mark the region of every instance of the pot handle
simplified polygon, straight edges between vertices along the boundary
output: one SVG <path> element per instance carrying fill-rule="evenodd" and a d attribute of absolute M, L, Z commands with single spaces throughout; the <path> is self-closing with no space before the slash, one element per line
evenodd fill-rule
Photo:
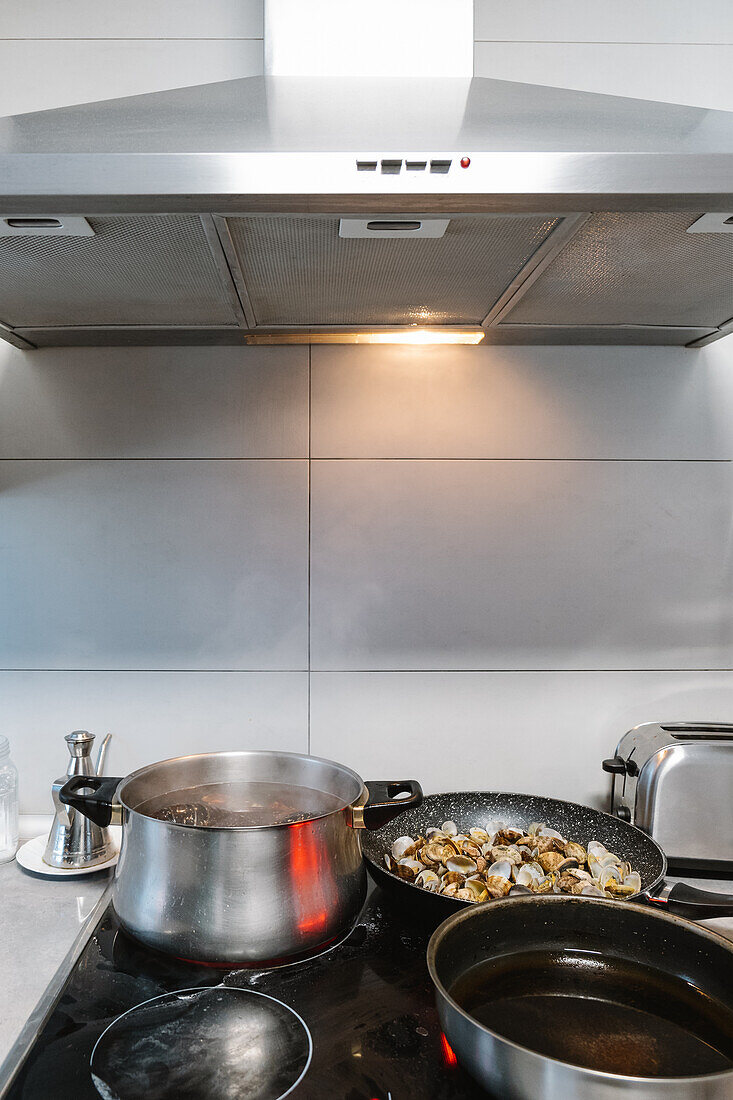
<path fill-rule="evenodd" d="M 665 896 L 657 897 L 648 896 L 648 901 L 653 905 L 663 908 L 668 912 L 694 920 L 702 920 L 722 916 L 733 917 L 733 895 L 723 893 L 701 890 L 684 883 L 676 883 Z"/>
<path fill-rule="evenodd" d="M 417 807 L 422 803 L 423 793 L 420 784 L 415 780 L 403 781 L 365 781 L 367 800 L 352 807 L 352 826 L 356 828 L 377 829 L 386 824 L 408 809 Z"/>
<path fill-rule="evenodd" d="M 59 795 L 61 802 L 72 807 L 101 827 L 121 823 L 121 805 L 115 798 L 117 789 L 124 777 L 107 777 L 78 775 L 71 778 L 60 788 Z M 91 787 L 92 793 L 78 793 Z"/>

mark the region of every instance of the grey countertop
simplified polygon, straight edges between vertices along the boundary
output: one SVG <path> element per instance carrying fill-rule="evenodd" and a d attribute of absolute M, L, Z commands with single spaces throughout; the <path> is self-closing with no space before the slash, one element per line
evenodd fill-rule
<path fill-rule="evenodd" d="M 112 871 L 105 871 L 73 880 L 45 879 L 28 874 L 13 861 L 0 866 L 0 969 L 4 983 L 3 1009 L 0 1018 L 0 1088 L 4 1077 L 2 1064 L 25 1028 L 29 1031 L 24 1043 L 39 1026 L 34 1011 L 54 977 L 69 971 L 74 955 L 89 936 L 102 909 L 101 899 L 111 880 Z M 732 881 L 687 878 L 683 880 L 703 889 L 733 892 Z M 733 916 L 701 922 L 704 926 L 733 940 Z"/>
<path fill-rule="evenodd" d="M 37 1004 L 81 934 L 90 934 L 94 923 L 89 919 L 111 879 L 112 871 L 104 871 L 70 880 L 41 878 L 27 873 L 14 861 L 0 865 L 0 972 L 3 976 L 3 1004 L 0 1016 L 0 1082 L 3 1076 L 2 1065 Z"/>

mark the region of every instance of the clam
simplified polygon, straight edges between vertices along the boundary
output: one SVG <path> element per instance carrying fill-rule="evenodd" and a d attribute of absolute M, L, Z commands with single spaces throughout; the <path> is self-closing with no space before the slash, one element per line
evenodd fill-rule
<path fill-rule="evenodd" d="M 443 833 L 454 836 L 458 833 L 458 829 L 456 824 L 451 820 L 447 820 L 441 825 L 441 829 Z"/>
<path fill-rule="evenodd" d="M 455 872 L 465 875 L 469 875 L 475 873 L 477 869 L 475 861 L 465 856 L 452 856 L 446 860 L 445 864 L 448 871 Z"/>
<path fill-rule="evenodd" d="M 396 839 L 391 846 L 391 854 L 395 860 L 399 860 L 405 856 L 410 848 L 414 850 L 414 842 L 412 837 L 408 836 L 403 836 Z"/>
<path fill-rule="evenodd" d="M 419 873 L 414 881 L 416 885 L 431 892 L 435 892 L 439 888 L 441 881 L 439 877 L 435 871 L 426 868 Z"/>
<path fill-rule="evenodd" d="M 537 836 L 534 840 L 533 851 L 540 855 L 556 850 L 556 846 L 557 842 L 556 838 L 545 836 Z"/>
<path fill-rule="evenodd" d="M 634 885 L 627 885 L 610 879 L 606 886 L 606 891 L 613 896 L 619 897 L 630 896 L 636 892 Z"/>
<path fill-rule="evenodd" d="M 512 870 L 513 864 L 507 860 L 499 860 L 490 865 L 486 873 L 487 876 L 498 875 L 508 879 L 512 878 Z"/>
<path fill-rule="evenodd" d="M 597 878 L 598 885 L 605 889 L 613 882 L 617 884 L 621 884 L 621 876 L 616 866 L 604 866 Z"/>
<path fill-rule="evenodd" d="M 606 897 L 605 892 L 594 884 L 592 883 L 585 883 L 581 890 L 581 895 L 583 896 Z"/>
<path fill-rule="evenodd" d="M 506 896 L 511 888 L 511 883 L 507 878 L 497 875 L 488 875 L 485 880 L 485 886 L 489 897 L 494 898 Z"/>
<path fill-rule="evenodd" d="M 514 883 L 511 887 L 509 893 L 511 896 L 518 895 L 530 895 L 534 892 L 527 886 L 519 883 Z"/>
<path fill-rule="evenodd" d="M 524 835 L 522 830 L 509 827 L 505 827 L 494 835 L 494 845 L 512 845 Z"/>
<path fill-rule="evenodd" d="M 637 872 L 631 872 L 624 877 L 623 884 L 634 888 L 634 892 L 637 893 L 641 892 L 642 884 L 641 875 Z"/>
<path fill-rule="evenodd" d="M 586 851 L 581 844 L 571 841 L 567 841 L 564 846 L 565 855 L 569 858 L 575 858 L 578 862 L 580 864 L 584 863 L 587 857 Z"/>
<path fill-rule="evenodd" d="M 538 861 L 545 872 L 557 871 L 560 865 L 564 862 L 564 858 L 561 853 L 554 851 L 547 851 L 539 855 Z"/>
<path fill-rule="evenodd" d="M 422 850 L 425 859 L 431 863 L 435 864 L 439 864 L 443 862 L 444 854 L 446 846 L 442 841 L 435 841 L 431 840 Z M 452 849 L 449 849 L 449 854 L 453 854 Z"/>
<path fill-rule="evenodd" d="M 493 860 L 505 859 L 512 863 L 520 864 L 523 862 L 521 853 L 515 845 L 494 845 L 491 849 L 490 853 Z"/>
<path fill-rule="evenodd" d="M 487 843 L 490 838 L 486 830 L 478 827 L 470 828 L 468 834 L 474 842 L 480 845 Z"/>
<path fill-rule="evenodd" d="M 488 899 L 488 891 L 483 879 L 476 877 L 467 878 L 464 884 L 464 888 L 472 894 L 471 900 L 478 902 L 484 901 Z"/>
<path fill-rule="evenodd" d="M 571 892 L 581 880 L 576 879 L 572 872 L 564 872 L 559 874 L 557 884 L 559 891 L 564 893 Z"/>
<path fill-rule="evenodd" d="M 420 871 L 424 869 L 423 865 L 414 859 L 404 858 L 397 862 L 396 872 L 399 877 L 407 880 L 412 881 L 416 878 Z"/>
<path fill-rule="evenodd" d="M 516 883 L 519 885 L 524 885 L 528 887 L 540 882 L 544 877 L 542 870 L 536 865 L 525 863 L 518 870 L 516 876 Z"/>

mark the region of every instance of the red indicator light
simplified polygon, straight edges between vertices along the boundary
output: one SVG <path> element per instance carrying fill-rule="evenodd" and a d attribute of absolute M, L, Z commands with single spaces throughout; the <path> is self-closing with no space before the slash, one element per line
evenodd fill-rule
<path fill-rule="evenodd" d="M 463 156 L 460 161 L 460 166 L 463 168 L 468 168 L 471 162 L 469 156 Z"/>
<path fill-rule="evenodd" d="M 441 1040 L 440 1038 L 442 1053 L 446 1066 L 452 1067 L 457 1065 L 457 1059 L 444 1034 L 441 1033 Z"/>

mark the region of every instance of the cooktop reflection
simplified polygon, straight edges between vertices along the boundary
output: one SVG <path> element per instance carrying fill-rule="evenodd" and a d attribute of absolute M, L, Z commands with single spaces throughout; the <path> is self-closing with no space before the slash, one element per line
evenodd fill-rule
<path fill-rule="evenodd" d="M 434 927 L 395 906 L 379 889 L 371 889 L 357 925 L 342 942 L 312 959 L 270 969 L 219 970 L 170 958 L 142 947 L 121 930 L 111 907 L 104 913 L 6 1095 L 11 1100 L 163 1100 L 173 1096 L 178 1100 L 276 1100 L 287 1095 L 295 1100 L 478 1100 L 488 1095 L 460 1068 L 441 1034 L 425 960 L 426 944 Z"/>
<path fill-rule="evenodd" d="M 304 1077 L 311 1059 L 312 1047 L 311 1035 L 300 1017 L 282 1002 L 255 990 L 220 986 L 210 988 L 181 990 L 151 999 L 123 1014 L 102 1033 L 93 1050 L 90 1063 L 93 1083 L 104 1100 L 194 1100 L 211 1092 L 219 1100 L 284 1100 Z"/>

